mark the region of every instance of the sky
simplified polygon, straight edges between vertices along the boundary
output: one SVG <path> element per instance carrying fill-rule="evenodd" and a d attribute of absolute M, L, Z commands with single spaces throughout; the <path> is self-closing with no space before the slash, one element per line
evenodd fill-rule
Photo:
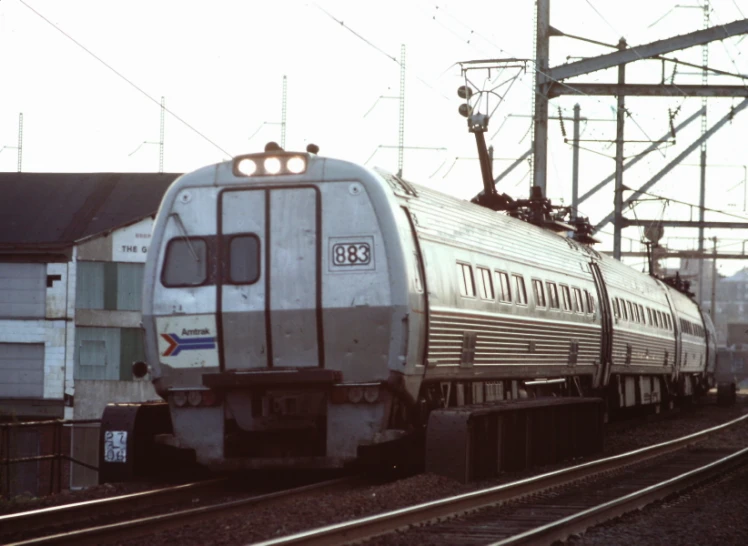
<path fill-rule="evenodd" d="M 482 189 L 474 140 L 457 109 L 461 102 L 455 91 L 464 81 L 459 61 L 513 57 L 529 60 L 511 68 L 469 72 L 477 88 L 497 88 L 502 98 L 492 95 L 487 107 L 492 114 L 487 137 L 496 157 L 495 172 L 499 172 L 531 147 L 535 1 L 317 0 L 235 1 L 141 0 L 0 0 L 0 67 L 4 80 L 0 97 L 0 172 L 16 171 L 19 113 L 23 113 L 23 172 L 155 172 L 159 167 L 160 98 L 165 97 L 164 171 L 185 172 L 243 153 L 260 151 L 268 140 L 280 141 L 283 76 L 287 78 L 286 148 L 302 150 L 313 141 L 322 154 L 397 171 L 401 46 L 405 45 L 405 147 L 404 176 L 412 181 L 467 199 Z M 624 3 L 599 0 L 551 0 L 551 25 L 567 33 L 614 45 L 622 36 L 633 46 L 702 29 L 704 24 L 703 0 L 630 0 Z M 707 207 L 733 216 L 708 212 L 706 220 L 739 221 L 748 218 L 747 153 L 748 113 L 743 112 L 708 141 Z M 570 118 L 577 102 L 584 117 L 580 158 L 580 193 L 585 192 L 614 171 L 615 97 L 566 96 L 551 100 L 551 116 Z M 625 157 L 636 155 L 677 125 L 701 107 L 701 98 L 630 98 L 626 99 Z M 699 203 L 699 159 L 696 151 L 649 191 L 656 196 L 625 212 L 631 218 L 697 219 L 698 209 L 674 202 Z M 572 122 L 550 122 L 547 193 L 556 204 L 571 203 L 571 146 Z M 702 134 L 699 119 L 624 174 L 624 184 L 637 189 Z M 736 37 L 709 45 L 709 66 L 748 76 L 748 38 Z M 551 40 L 550 66 L 612 51 L 601 46 L 558 36 Z M 723 24 L 748 17 L 748 0 L 711 0 L 708 12 L 710 24 Z M 526 161 L 502 181 L 497 189 L 519 199 L 529 194 L 532 166 Z M 659 61 L 637 61 L 626 66 L 628 83 L 658 83 L 663 78 Z M 594 224 L 612 211 L 612 184 L 579 206 Z M 701 84 L 701 71 L 668 63 L 665 76 L 678 84 Z M 674 248 L 696 248 L 696 230 L 666 229 L 664 242 Z M 707 237 L 718 236 L 721 251 L 740 251 L 745 231 L 707 230 Z M 707 126 L 725 116 L 741 99 L 709 99 Z M 627 228 L 622 249 L 639 250 L 642 229 Z M 568 81 L 615 82 L 615 68 Z M 701 65 L 701 46 L 669 55 Z M 727 275 L 746 263 L 722 260 L 719 271 Z M 744 80 L 710 75 L 709 83 L 740 85 Z M 603 251 L 612 248 L 611 224 L 600 235 Z M 641 258 L 629 262 L 641 268 Z"/>

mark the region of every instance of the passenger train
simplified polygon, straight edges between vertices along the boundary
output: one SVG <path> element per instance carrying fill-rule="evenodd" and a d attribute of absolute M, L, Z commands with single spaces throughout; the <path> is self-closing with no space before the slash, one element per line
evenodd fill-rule
<path fill-rule="evenodd" d="M 286 467 L 341 467 L 355 461 L 363 448 L 392 443 L 422 432 L 433 410 L 548 397 L 600 397 L 609 412 L 622 408 L 671 406 L 675 400 L 705 391 L 713 385 L 717 341 L 712 323 L 689 296 L 657 278 L 639 272 L 567 236 L 410 182 L 390 173 L 307 152 L 290 152 L 271 148 L 263 153 L 245 155 L 180 176 L 166 193 L 157 216 L 145 268 L 143 320 L 148 371 L 168 413 L 169 428 L 154 436 L 157 443 L 191 451 L 199 463 L 215 469 Z"/>

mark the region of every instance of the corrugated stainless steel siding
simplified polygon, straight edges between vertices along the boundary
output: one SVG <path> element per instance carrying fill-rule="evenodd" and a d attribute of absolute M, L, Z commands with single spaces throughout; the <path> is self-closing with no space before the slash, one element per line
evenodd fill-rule
<path fill-rule="evenodd" d="M 629 365 L 636 366 L 648 366 L 659 369 L 673 366 L 675 359 L 675 342 L 673 336 L 663 335 L 650 335 L 632 331 L 624 330 L 619 327 L 614 330 L 613 343 L 613 364 L 617 366 L 626 365 L 627 346 L 631 344 L 632 348 L 631 361 Z M 665 365 L 665 352 L 668 352 L 667 365 Z"/>
<path fill-rule="evenodd" d="M 456 310 L 432 310 L 429 328 L 429 362 L 439 365 L 459 365 L 461 361 L 464 331 L 470 331 L 478 333 L 474 365 L 509 365 L 550 366 L 567 365 L 571 339 L 579 342 L 577 366 L 591 365 L 600 358 L 600 325 L 587 325 L 576 323 L 566 323 L 500 314 L 479 314 Z M 529 341 L 535 342 L 534 350 L 530 352 Z"/>

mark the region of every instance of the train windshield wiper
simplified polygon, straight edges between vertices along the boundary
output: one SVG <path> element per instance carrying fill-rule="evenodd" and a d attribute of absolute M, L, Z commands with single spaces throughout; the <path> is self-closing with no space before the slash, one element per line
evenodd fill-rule
<path fill-rule="evenodd" d="M 175 212 L 171 214 L 175 219 L 178 227 L 181 233 L 183 238 L 187 245 L 193 257 L 198 264 L 200 259 L 194 248 L 191 243 L 189 236 L 179 214 Z"/>

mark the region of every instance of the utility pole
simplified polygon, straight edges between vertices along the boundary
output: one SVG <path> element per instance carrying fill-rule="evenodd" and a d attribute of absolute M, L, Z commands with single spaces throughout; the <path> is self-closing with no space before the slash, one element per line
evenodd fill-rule
<path fill-rule="evenodd" d="M 703 223 L 705 220 L 705 197 L 707 154 L 707 142 L 705 138 L 701 144 L 700 151 L 700 181 L 699 220 L 702 224 L 698 227 L 698 249 L 702 254 L 704 250 L 704 230 Z M 708 42 L 702 46 L 702 84 L 705 88 L 708 84 L 708 59 L 709 55 Z M 698 260 L 698 300 L 700 304 L 703 303 L 703 257 Z M 701 132 L 702 136 L 707 132 L 707 98 L 703 96 L 702 101 Z M 703 8 L 704 12 L 703 26 L 706 30 L 709 26 L 709 0 L 704 0 Z"/>
<path fill-rule="evenodd" d="M 617 125 L 616 142 L 616 169 L 614 197 L 614 212 L 615 216 L 614 227 L 614 245 L 613 254 L 615 259 L 621 260 L 621 240 L 623 225 L 623 217 L 622 213 L 623 207 L 623 158 L 624 136 L 625 108 L 625 94 L 619 93 L 617 99 L 617 112 L 616 121 Z M 625 85 L 625 63 L 618 64 L 618 82 L 619 86 Z M 623 51 L 627 45 L 625 39 L 621 38 L 618 44 L 618 50 Z"/>
<path fill-rule="evenodd" d="M 580 121 L 580 106 L 577 102 L 574 106 L 573 152 L 572 173 L 572 207 L 571 216 L 572 220 L 576 220 L 578 215 L 578 207 L 579 203 L 578 188 L 579 158 Z"/>
<path fill-rule="evenodd" d="M 548 126 L 548 93 L 547 88 L 549 64 L 550 0 L 537 0 L 536 23 L 536 49 L 534 103 L 534 131 L 533 184 L 540 187 L 544 195 L 546 195 L 547 148 Z"/>
<path fill-rule="evenodd" d="M 404 123 L 405 101 L 405 78 L 406 74 L 405 69 L 405 44 L 401 44 L 400 75 L 399 119 L 398 138 L 398 176 L 402 178 L 403 172 L 404 150 Z"/>
<path fill-rule="evenodd" d="M 710 316 L 714 324 L 715 319 L 716 299 L 716 288 L 717 268 L 716 264 L 717 260 L 717 236 L 712 237 L 713 244 L 712 267 L 711 292 L 711 297 Z M 704 260 L 700 257 L 700 261 Z"/>
<path fill-rule="evenodd" d="M 287 105 L 287 77 L 286 75 L 283 76 L 282 95 L 282 104 L 281 127 L 281 148 L 285 150 L 286 142 L 286 127 Z"/>

